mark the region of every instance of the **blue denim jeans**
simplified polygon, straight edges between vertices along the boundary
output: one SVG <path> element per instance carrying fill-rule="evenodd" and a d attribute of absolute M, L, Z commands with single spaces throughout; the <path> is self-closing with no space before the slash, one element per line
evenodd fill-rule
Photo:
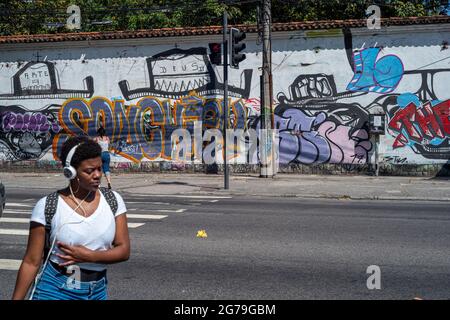
<path fill-rule="evenodd" d="M 102 163 L 102 170 L 105 175 L 109 175 L 110 173 L 110 156 L 109 152 L 105 151 L 103 151 L 101 155 Z"/>
<path fill-rule="evenodd" d="M 32 300 L 107 300 L 107 279 L 105 277 L 98 281 L 82 282 L 74 280 L 56 270 L 50 263 L 48 263 L 39 281 L 34 294 Z"/>

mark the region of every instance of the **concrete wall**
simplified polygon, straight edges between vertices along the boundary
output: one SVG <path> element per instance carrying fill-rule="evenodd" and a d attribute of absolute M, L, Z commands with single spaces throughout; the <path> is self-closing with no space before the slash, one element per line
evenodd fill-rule
<path fill-rule="evenodd" d="M 273 77 L 275 120 L 279 133 L 279 158 L 282 171 L 305 172 L 305 165 L 317 168 L 326 173 L 369 172 L 375 160 L 375 140 L 368 127 L 369 114 L 386 113 L 386 129 L 379 142 L 379 160 L 386 175 L 404 172 L 438 172 L 450 157 L 449 135 L 450 83 L 449 51 L 447 45 L 450 25 L 418 26 L 383 28 L 375 33 L 366 29 L 284 32 L 273 35 Z M 203 129 L 222 128 L 223 68 L 210 65 L 208 55 L 208 42 L 220 42 L 221 36 L 134 40 L 58 43 L 31 45 L 0 46 L 0 157 L 3 165 L 11 168 L 24 163 L 28 166 L 54 166 L 61 145 L 71 134 L 86 134 L 94 136 L 100 121 L 105 124 L 114 148 L 112 161 L 117 168 L 156 168 L 146 162 L 172 161 L 173 155 L 172 133 L 180 127 L 194 132 L 193 121 L 202 121 Z M 232 110 L 231 126 L 240 129 L 259 128 L 261 46 L 257 43 L 256 35 L 249 35 L 247 43 L 247 57 L 238 70 L 230 70 L 230 90 Z M 254 170 L 242 165 L 237 171 Z"/>

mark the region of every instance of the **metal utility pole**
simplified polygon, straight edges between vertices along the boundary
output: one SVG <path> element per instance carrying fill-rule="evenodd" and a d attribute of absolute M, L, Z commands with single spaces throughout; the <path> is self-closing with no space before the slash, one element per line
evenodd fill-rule
<path fill-rule="evenodd" d="M 229 52 L 228 47 L 228 32 L 227 13 L 228 12 L 224 11 L 223 18 L 223 65 L 224 87 L 224 100 L 223 119 L 223 147 L 224 169 L 224 189 L 229 189 L 229 173 L 227 161 L 227 142 L 226 138 L 227 136 L 226 132 L 228 127 L 228 56 Z"/>
<path fill-rule="evenodd" d="M 380 137 L 378 133 L 375 137 L 375 174 L 378 178 L 379 174 L 379 159 L 378 161 L 379 155 L 379 139 Z"/>
<path fill-rule="evenodd" d="M 271 0 L 262 0 L 263 5 L 262 10 L 263 38 L 263 52 L 262 56 L 263 60 L 262 64 L 261 103 L 261 124 L 260 147 L 260 177 L 265 178 L 269 178 L 273 177 L 274 173 L 273 140 L 272 131 L 272 105 L 271 80 L 272 76 L 271 45 L 271 26 L 272 22 L 271 15 Z"/>

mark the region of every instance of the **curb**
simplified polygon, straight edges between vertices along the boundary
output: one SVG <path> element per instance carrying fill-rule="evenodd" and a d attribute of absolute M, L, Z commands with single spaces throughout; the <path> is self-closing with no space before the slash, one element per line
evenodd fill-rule
<path fill-rule="evenodd" d="M 376 196 L 366 196 L 332 195 L 314 195 L 292 194 L 249 194 L 245 194 L 234 192 L 212 193 L 204 193 L 183 193 L 171 194 L 174 196 L 198 196 L 202 195 L 207 196 L 218 196 L 216 197 L 225 196 L 244 196 L 264 198 L 286 198 L 309 199 L 322 199 L 345 200 L 351 200 L 360 201 L 364 200 L 369 201 L 413 201 L 436 202 L 450 202 L 450 197 L 425 198 L 417 197 L 412 197 L 408 196 L 402 197 Z M 152 196 L 152 194 L 135 193 L 134 196 L 143 197 L 148 196 Z M 124 191 L 125 194 L 129 194 L 129 192 Z M 168 194 L 165 196 L 169 197 L 172 195 Z M 119 188 L 116 191 L 122 192 Z"/>

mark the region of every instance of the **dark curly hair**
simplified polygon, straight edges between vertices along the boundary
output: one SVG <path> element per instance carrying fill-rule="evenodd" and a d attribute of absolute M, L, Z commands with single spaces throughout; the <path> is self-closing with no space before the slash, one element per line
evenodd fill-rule
<path fill-rule="evenodd" d="M 82 161 L 94 158 L 101 157 L 101 148 L 99 144 L 93 140 L 86 136 L 75 136 L 77 137 L 72 137 L 65 141 L 62 147 L 60 157 L 63 166 L 64 168 L 67 156 L 71 149 L 77 145 L 79 145 L 76 150 L 72 158 L 71 163 L 72 166 L 77 169 Z"/>

